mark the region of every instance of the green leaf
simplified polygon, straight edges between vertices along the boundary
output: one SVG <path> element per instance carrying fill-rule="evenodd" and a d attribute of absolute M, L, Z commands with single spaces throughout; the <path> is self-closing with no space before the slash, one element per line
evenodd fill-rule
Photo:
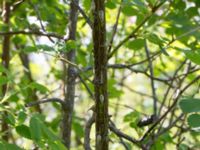
<path fill-rule="evenodd" d="M 178 150 L 188 150 L 189 148 L 189 146 L 185 144 L 181 143 L 178 148 Z"/>
<path fill-rule="evenodd" d="M 116 7 L 116 3 L 111 1 L 107 1 L 106 3 L 106 7 L 110 9 L 115 9 Z"/>
<path fill-rule="evenodd" d="M 48 88 L 41 84 L 34 82 L 33 81 L 30 85 L 31 88 L 34 89 L 38 90 L 40 93 L 44 94 L 48 92 L 49 92 Z"/>
<path fill-rule="evenodd" d="M 163 143 L 161 142 L 163 141 L 157 140 L 155 143 L 155 145 L 154 143 L 150 150 L 161 150 L 165 149 L 165 147 Z"/>
<path fill-rule="evenodd" d="M 21 111 L 20 111 L 18 115 L 18 119 L 17 119 L 20 125 L 21 124 L 25 122 L 23 121 L 25 121 L 27 116 L 25 112 Z"/>
<path fill-rule="evenodd" d="M 132 122 L 130 122 L 129 126 L 134 129 L 136 129 L 138 127 L 136 121 Z"/>
<path fill-rule="evenodd" d="M 173 139 L 170 135 L 169 132 L 167 132 L 163 134 L 159 137 L 160 140 L 171 143 L 172 141 L 173 143 Z"/>
<path fill-rule="evenodd" d="M 59 140 L 59 139 L 47 126 L 42 122 L 41 121 L 42 132 L 46 139 L 48 139 L 52 141 Z"/>
<path fill-rule="evenodd" d="M 67 41 L 66 46 L 67 51 L 68 50 L 75 49 L 76 47 L 76 41 L 72 40 L 68 40 L 70 41 Z"/>
<path fill-rule="evenodd" d="M 36 47 L 32 46 L 26 46 L 22 51 L 26 53 L 37 52 L 38 50 Z"/>
<path fill-rule="evenodd" d="M 27 42 L 27 40 L 25 36 L 21 35 L 17 35 L 12 38 L 13 43 L 17 44 L 21 44 L 25 45 Z M 20 20 L 18 18 L 15 20 Z"/>
<path fill-rule="evenodd" d="M 196 7 L 191 7 L 187 9 L 186 14 L 190 17 L 198 16 L 199 15 L 198 12 L 198 8 Z"/>
<path fill-rule="evenodd" d="M 91 4 L 91 0 L 83 0 L 83 5 L 86 11 L 90 10 Z"/>
<path fill-rule="evenodd" d="M 42 130 L 41 132 L 42 128 L 40 122 L 40 121 L 37 117 L 33 116 L 30 121 L 30 130 L 32 139 L 36 141 L 40 141 L 40 140 L 42 136 Z"/>
<path fill-rule="evenodd" d="M 125 6 L 122 7 L 122 13 L 126 15 L 127 16 L 133 16 L 137 14 L 137 9 L 136 11 L 133 7 L 125 5 Z"/>
<path fill-rule="evenodd" d="M 73 123 L 73 129 L 75 132 L 79 137 L 83 137 L 84 135 L 84 133 L 83 128 L 79 122 L 75 121 Z"/>
<path fill-rule="evenodd" d="M 148 0 L 146 1 L 152 5 L 154 5 L 156 2 L 156 0 Z"/>
<path fill-rule="evenodd" d="M 117 81 L 114 79 L 109 79 L 108 82 L 109 88 L 108 86 L 109 98 L 115 98 L 120 96 L 124 93 L 123 92 L 122 90 L 118 88 Z"/>
<path fill-rule="evenodd" d="M 8 71 L 1 63 L 0 66 L 0 72 L 7 73 Z M 2 76 L 1 77 L 2 79 Z"/>
<path fill-rule="evenodd" d="M 5 143 L 4 146 L 5 144 L 6 150 L 23 150 L 21 148 L 14 144 Z"/>
<path fill-rule="evenodd" d="M 15 118 L 13 114 L 9 113 L 6 115 L 6 121 L 8 124 L 15 125 Z"/>
<path fill-rule="evenodd" d="M 134 50 L 138 50 L 144 47 L 144 39 L 136 39 L 134 40 L 129 42 L 127 47 Z"/>
<path fill-rule="evenodd" d="M 140 116 L 139 112 L 135 111 L 133 111 L 125 115 L 123 121 L 126 122 L 135 122 L 137 118 L 138 119 Z"/>
<path fill-rule="evenodd" d="M 54 51 L 53 47 L 43 44 L 38 45 L 37 46 L 36 45 L 37 49 L 44 51 Z"/>
<path fill-rule="evenodd" d="M 189 125 L 190 126 L 194 128 L 199 127 L 200 127 L 200 114 L 193 114 L 189 116 L 187 120 Z"/>
<path fill-rule="evenodd" d="M 0 31 L 6 32 L 9 31 L 9 26 L 6 24 L 1 24 L 0 22 Z"/>
<path fill-rule="evenodd" d="M 1 150 L 6 150 L 6 148 L 4 144 L 3 144 L 1 140 L 0 143 Z"/>
<path fill-rule="evenodd" d="M 18 95 L 16 94 L 18 93 L 13 93 L 15 94 L 11 94 L 8 98 L 8 101 L 13 102 L 17 102 L 19 99 Z"/>
<path fill-rule="evenodd" d="M 163 41 L 162 40 L 158 35 L 154 34 L 150 34 L 148 37 L 148 40 L 152 43 L 156 44 L 157 45 L 162 45 Z"/>
<path fill-rule="evenodd" d="M 0 141 L 0 150 L 24 150 L 22 149 L 16 145 L 15 144 L 11 144 L 4 141 Z"/>
<path fill-rule="evenodd" d="M 0 79 L 0 86 L 5 84 L 9 81 L 7 77 L 3 76 L 1 76 Z"/>
<path fill-rule="evenodd" d="M 16 127 L 16 132 L 23 137 L 28 138 L 26 139 L 31 139 L 31 133 L 29 127 L 25 125 L 20 125 Z"/>
<path fill-rule="evenodd" d="M 166 56 L 170 56 L 169 55 L 166 50 L 166 49 L 159 45 L 160 48 L 162 53 Z"/>
<path fill-rule="evenodd" d="M 200 65 L 200 51 L 184 50 L 183 52 L 185 53 L 186 57 L 194 63 Z"/>
<path fill-rule="evenodd" d="M 50 146 L 50 150 L 67 150 L 67 148 L 59 141 L 51 141 L 48 143 Z"/>
<path fill-rule="evenodd" d="M 200 99 L 192 98 L 188 98 L 186 99 L 182 99 L 179 104 L 180 106 L 180 107 L 184 113 L 199 112 L 200 112 Z"/>

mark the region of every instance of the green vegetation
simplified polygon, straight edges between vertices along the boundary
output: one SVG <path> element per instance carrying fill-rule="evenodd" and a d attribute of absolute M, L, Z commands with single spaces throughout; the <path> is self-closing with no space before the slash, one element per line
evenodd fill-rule
<path fill-rule="evenodd" d="M 0 150 L 28 150 L 32 149 L 49 150 L 65 150 L 70 149 L 79 150 L 89 150 L 93 149 L 100 150 L 140 150 L 168 150 L 176 149 L 180 150 L 199 149 L 200 145 L 200 65 L 200 27 L 199 23 L 200 17 L 200 0 L 62 0 L 0 0 L 0 7 L 0 121 Z"/>

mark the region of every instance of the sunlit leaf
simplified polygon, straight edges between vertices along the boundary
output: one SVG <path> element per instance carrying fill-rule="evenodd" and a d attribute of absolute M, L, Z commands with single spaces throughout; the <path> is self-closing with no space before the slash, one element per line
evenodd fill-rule
<path fill-rule="evenodd" d="M 134 40 L 129 42 L 127 47 L 134 50 L 138 50 L 144 47 L 144 39 L 136 39 Z"/>
<path fill-rule="evenodd" d="M 26 53 L 37 52 L 38 50 L 36 47 L 32 46 L 27 46 L 22 50 Z"/>
<path fill-rule="evenodd" d="M 194 63 L 200 65 L 200 52 L 198 51 L 186 50 L 188 51 L 183 51 L 188 59 L 189 59 Z"/>
<path fill-rule="evenodd" d="M 106 2 L 106 7 L 110 9 L 112 9 L 116 8 L 116 6 L 115 2 L 109 1 Z"/>
<path fill-rule="evenodd" d="M 83 5 L 85 9 L 85 10 L 89 10 L 91 6 L 91 0 L 83 0 Z"/>
<path fill-rule="evenodd" d="M 140 115 L 139 112 L 135 111 L 133 111 L 125 115 L 123 121 L 126 122 L 135 122 L 136 120 L 137 119 L 138 119 Z"/>
<path fill-rule="evenodd" d="M 133 16 L 137 14 L 137 11 L 131 6 L 123 6 L 122 11 L 122 13 L 126 15 L 127 16 Z"/>
<path fill-rule="evenodd" d="M 44 51 L 54 51 L 53 47 L 43 44 L 38 45 L 37 46 L 36 45 L 37 49 Z"/>

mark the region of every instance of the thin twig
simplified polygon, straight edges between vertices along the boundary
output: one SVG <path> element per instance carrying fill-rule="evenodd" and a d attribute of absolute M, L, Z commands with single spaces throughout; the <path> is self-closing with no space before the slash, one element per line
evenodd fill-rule
<path fill-rule="evenodd" d="M 91 118 L 88 119 L 85 125 L 85 129 L 84 140 L 84 146 L 85 150 L 91 150 L 90 141 L 90 133 L 92 125 L 95 121 L 95 120 L 94 111 L 91 117 Z"/>
<path fill-rule="evenodd" d="M 155 85 L 154 80 L 154 73 L 153 66 L 152 62 L 150 58 L 150 54 L 149 49 L 147 45 L 147 41 L 145 39 L 145 50 L 147 57 L 148 60 L 150 73 L 151 87 L 153 99 L 153 104 L 154 116 L 157 117 L 157 103 L 158 99 L 157 97 Z"/>
<path fill-rule="evenodd" d="M 85 81 L 85 79 L 84 81 L 80 74 L 78 74 L 78 76 L 80 80 L 85 87 L 89 94 L 92 99 L 94 99 L 94 97 L 93 93 L 90 89 Z"/>
<path fill-rule="evenodd" d="M 111 131 L 115 133 L 118 137 L 121 137 L 131 142 L 132 143 L 138 145 L 136 146 L 141 146 L 139 142 L 138 140 L 137 142 L 137 140 L 122 132 L 118 129 L 116 128 L 114 123 L 111 121 L 110 122 L 109 127 Z"/>
<path fill-rule="evenodd" d="M 89 17 L 87 16 L 85 12 L 78 4 L 74 3 L 75 6 L 77 7 L 81 14 L 84 18 L 87 23 L 90 27 L 92 30 L 93 28 L 93 24 Z"/>
<path fill-rule="evenodd" d="M 156 121 L 152 126 L 148 129 L 140 140 L 141 142 L 145 140 L 145 139 L 151 132 L 168 114 L 168 113 L 172 111 L 176 105 L 181 95 L 192 85 L 200 79 L 200 76 L 198 76 L 188 84 L 181 90 L 180 90 L 179 94 L 175 95 L 177 96 L 172 99 L 174 100 L 172 104 L 164 114 L 157 120 Z"/>
<path fill-rule="evenodd" d="M 33 106 L 42 104 L 51 102 L 55 102 L 59 103 L 63 106 L 65 106 L 65 102 L 62 100 L 58 98 L 46 98 L 48 99 L 44 99 L 37 101 L 32 102 L 25 104 L 25 107 L 32 107 Z"/>
<path fill-rule="evenodd" d="M 136 73 L 141 73 L 145 75 L 146 75 L 146 76 L 158 81 L 163 82 L 166 84 L 171 85 L 167 82 L 171 79 L 165 79 L 157 78 L 153 76 L 152 76 L 145 71 L 146 70 L 135 69 L 131 67 L 132 65 L 117 64 L 110 64 L 107 66 L 109 70 L 109 68 L 116 69 L 128 69 L 133 72 Z"/>
<path fill-rule="evenodd" d="M 108 46 L 109 46 L 108 49 L 108 53 L 110 53 L 112 46 L 114 38 L 116 34 L 117 29 L 120 16 L 122 5 L 123 0 L 121 0 L 121 1 L 118 11 L 115 24 L 114 23 L 112 35 Z"/>
<path fill-rule="evenodd" d="M 33 4 L 31 0 L 28 1 L 29 3 L 33 8 L 39 21 L 41 28 L 43 32 L 46 32 L 46 30 L 42 22 L 41 16 L 37 6 Z M 50 37 L 48 37 L 49 40 L 53 43 L 54 43 L 54 40 Z"/>
<path fill-rule="evenodd" d="M 12 7 L 13 7 L 12 9 L 13 13 L 17 8 L 18 7 L 26 0 L 20 0 L 16 2 L 15 2 Z"/>
<path fill-rule="evenodd" d="M 167 97 L 172 86 L 168 86 L 168 87 L 163 97 L 163 99 L 160 107 L 159 110 L 158 114 L 160 114 L 162 110 L 163 106 L 164 108 L 165 102 L 167 99 Z M 186 62 L 186 60 L 184 60 L 182 64 L 181 62 L 181 64 L 176 70 L 174 74 L 170 83 L 172 85 L 175 79 L 175 77 L 178 73 L 181 68 L 183 67 Z"/>
<path fill-rule="evenodd" d="M 16 31 L 4 32 L 0 32 L 0 36 L 11 35 L 11 36 L 14 35 L 22 34 L 29 35 L 34 35 L 43 36 L 56 38 L 62 40 L 64 40 L 64 37 L 60 35 L 58 35 L 54 33 L 46 33 L 38 31 L 27 31 L 21 30 L 23 31 Z"/>
<path fill-rule="evenodd" d="M 146 16 L 142 21 L 135 29 L 136 30 L 133 30 L 131 34 L 130 34 L 121 41 L 111 52 L 108 57 L 109 60 L 119 48 L 130 39 L 134 37 L 135 39 L 137 36 L 136 34 L 140 29 L 152 16 L 166 1 L 164 1 L 162 2 L 153 8 L 152 9 L 152 13 Z"/>
<path fill-rule="evenodd" d="M 42 51 L 42 53 L 43 53 L 56 58 L 57 59 L 63 62 L 68 64 L 69 65 L 73 66 L 74 67 L 80 71 L 82 71 L 82 69 L 80 69 L 78 65 L 65 58 L 61 55 L 55 55 Z"/>
<path fill-rule="evenodd" d="M 121 86 L 128 89 L 128 90 L 137 94 L 141 96 L 152 98 L 152 96 L 146 93 L 144 93 L 140 91 L 138 91 L 132 88 L 125 84 L 118 84 Z"/>

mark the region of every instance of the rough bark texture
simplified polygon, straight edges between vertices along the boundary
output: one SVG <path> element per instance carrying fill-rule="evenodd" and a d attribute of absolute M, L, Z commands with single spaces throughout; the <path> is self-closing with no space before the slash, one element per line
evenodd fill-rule
<path fill-rule="evenodd" d="M 105 1 L 103 0 L 94 0 L 92 5 L 93 9 L 94 24 L 93 31 L 94 54 L 95 68 L 94 82 L 95 92 L 95 111 L 96 111 L 95 115 L 96 133 L 96 150 L 107 150 L 108 148 L 108 140 L 109 142 L 108 133 L 108 120 L 109 122 L 108 113 L 108 106 L 107 85 L 107 60 L 106 39 L 106 32 L 105 25 L 106 27 L 105 20 Z"/>
<path fill-rule="evenodd" d="M 73 113 L 74 106 L 75 90 L 76 69 L 76 68 L 71 65 L 68 65 L 67 72 L 65 76 L 65 99 L 66 107 L 64 108 L 63 117 L 63 130 L 62 137 L 67 148 L 70 149 L 71 137 L 71 129 Z M 78 0 L 71 0 L 70 7 L 71 7 L 70 14 L 69 23 L 70 21 L 69 28 L 69 40 L 75 40 L 76 38 L 76 33 L 77 19 L 78 11 L 76 5 L 78 5 Z M 75 56 L 76 54 L 74 49 L 73 49 L 68 53 L 66 55 L 67 60 L 72 61 L 70 62 L 75 62 Z"/>
<path fill-rule="evenodd" d="M 4 67 L 8 69 L 9 67 L 10 55 L 9 57 L 10 49 L 10 45 L 9 47 L 10 41 L 10 37 L 9 35 L 5 35 L 3 39 L 2 50 L 2 64 Z M 9 31 L 9 27 L 10 11 L 10 4 L 5 0 L 3 3 L 3 11 L 5 12 L 3 16 L 3 21 L 5 25 L 8 25 L 7 31 Z M 2 136 L 2 138 L 3 140 L 8 141 L 9 137 L 8 132 L 7 134 L 8 130 L 8 125 L 4 120 L 6 119 L 3 119 L 2 124 L 2 133 L 7 133 Z M 2 85 L 2 90 L 1 92 L 2 96 L 5 96 L 7 89 L 7 84 L 3 84 L 5 85 Z M 5 72 L 4 74 L 3 72 L 3 76 L 6 76 Z M 8 114 L 4 113 L 4 117 Z M 7 105 L 7 103 L 4 104 Z"/>

